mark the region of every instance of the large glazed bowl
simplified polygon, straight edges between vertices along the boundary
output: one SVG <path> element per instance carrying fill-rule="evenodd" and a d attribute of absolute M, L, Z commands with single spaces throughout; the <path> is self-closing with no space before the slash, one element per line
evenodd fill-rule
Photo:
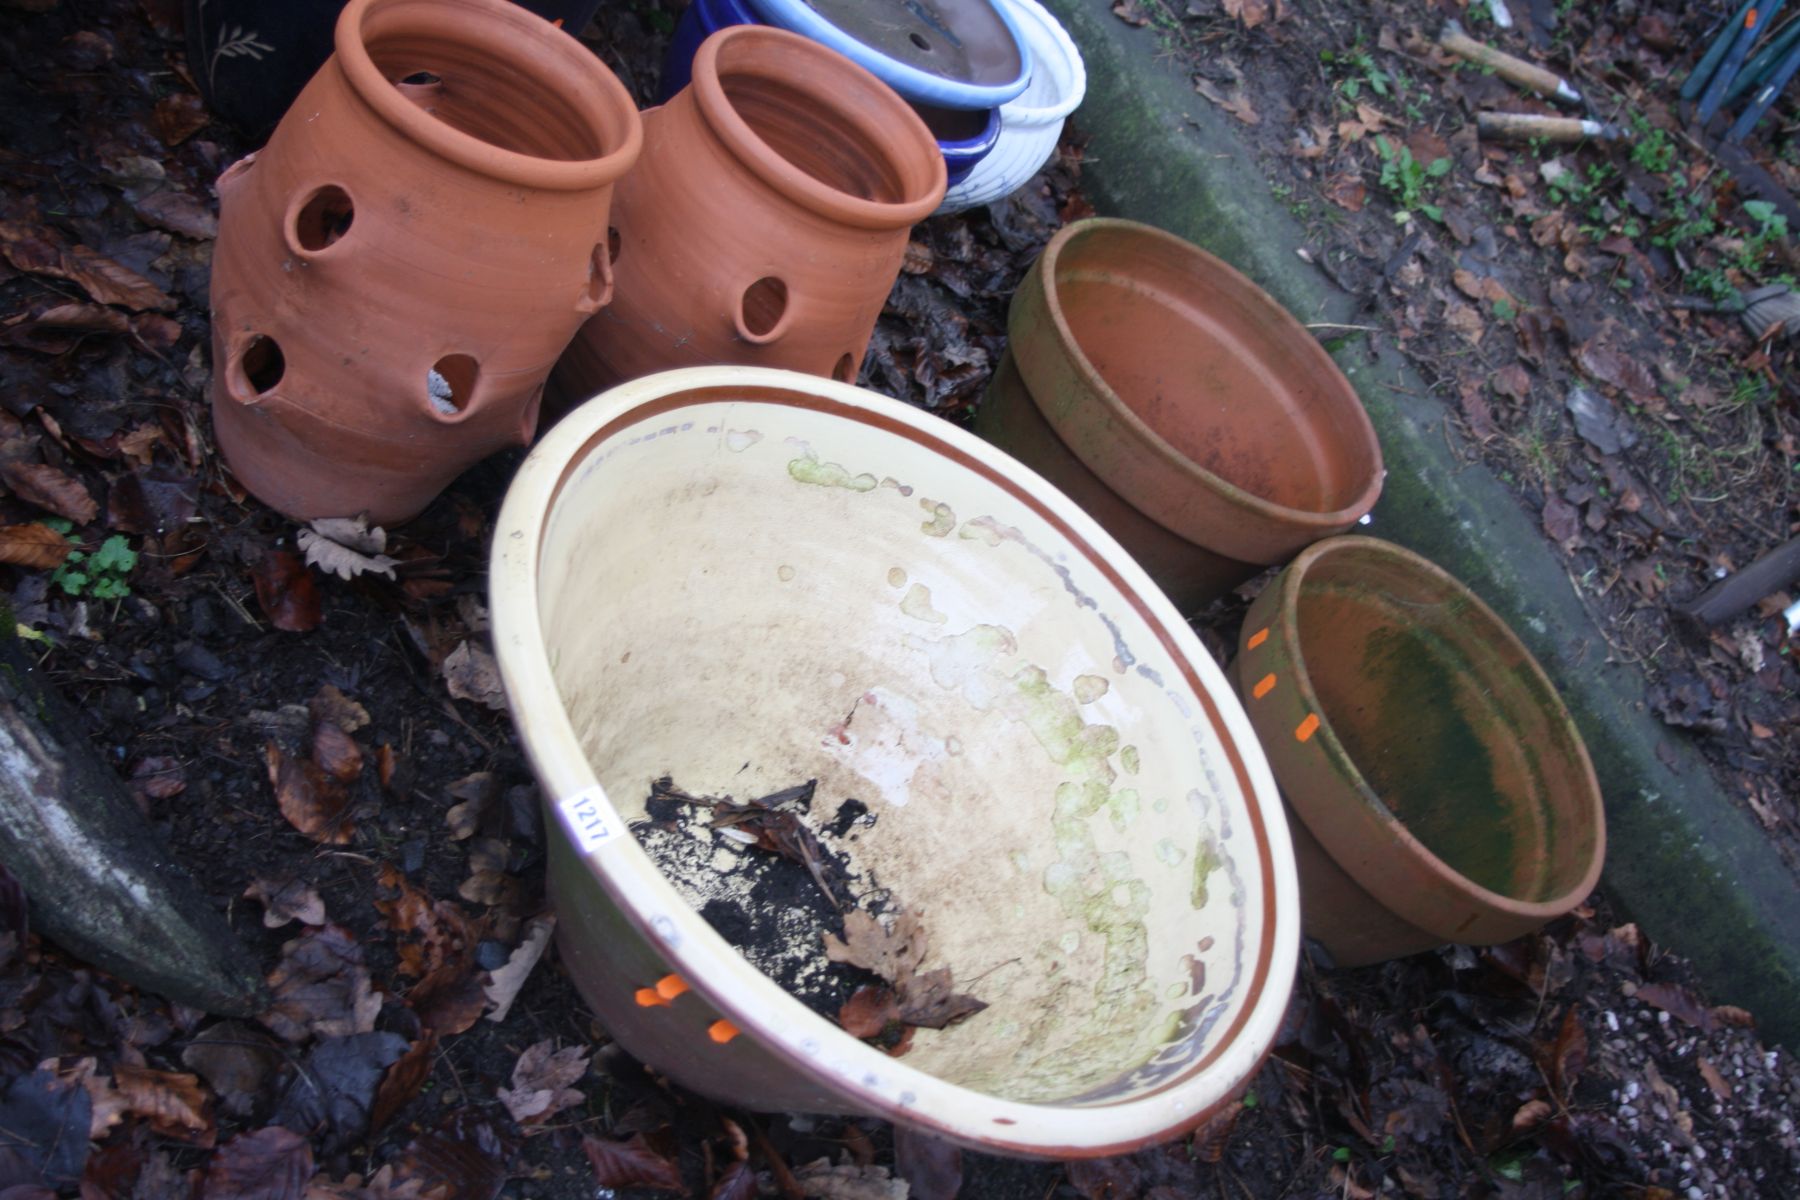
<path fill-rule="evenodd" d="M 1291 987 L 1299 933 L 1291 850 L 1266 762 L 1223 676 L 1148 578 L 1074 505 L 1012 460 L 945 422 L 847 385 L 772 369 L 700 368 L 642 378 L 593 399 L 559 424 L 524 462 L 502 509 L 491 568 L 495 647 L 517 726 L 552 813 L 550 879 L 565 962 L 588 1001 L 625 1049 L 695 1090 L 760 1109 L 867 1114 L 916 1126 L 983 1150 L 1048 1158 L 1109 1154 L 1175 1136 L 1233 1099 L 1271 1045 Z M 815 777 L 826 814 L 847 796 L 867 802 L 874 823 L 858 833 L 855 865 L 922 917 L 932 945 L 926 967 L 948 966 L 990 1008 L 941 1032 L 921 1028 L 905 1057 L 891 1057 L 815 1014 L 749 963 L 688 905 L 630 833 L 653 780 L 667 773 L 690 792 L 754 797 Z"/>
<path fill-rule="evenodd" d="M 962 177 L 952 181 L 939 212 L 953 212 L 987 204 L 1011 194 L 1037 174 L 1055 153 L 1065 121 L 1080 105 L 1085 95 L 1086 72 L 1079 50 L 1058 21 L 1037 0 L 995 0 L 1013 18 L 1030 53 L 1033 73 L 1025 91 L 999 109 L 1001 129 L 993 149 Z"/>

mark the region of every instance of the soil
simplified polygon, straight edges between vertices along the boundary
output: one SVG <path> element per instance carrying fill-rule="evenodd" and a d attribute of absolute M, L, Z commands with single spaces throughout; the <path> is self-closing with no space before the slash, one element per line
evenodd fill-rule
<path fill-rule="evenodd" d="M 1711 1006 L 1686 967 L 1595 905 L 1503 948 L 1452 948 L 1358 971 L 1329 972 L 1308 958 L 1275 1052 L 1228 1118 L 1160 1151 L 1067 1167 L 961 1155 L 868 1121 L 756 1115 L 685 1093 L 617 1052 L 548 951 L 501 1014 L 495 992 L 542 944 L 544 838 L 533 786 L 486 659 L 485 544 L 517 454 L 483 463 L 380 549 L 397 569 L 342 578 L 304 565 L 293 525 L 242 495 L 213 452 L 207 404 L 210 181 L 250 145 L 207 117 L 187 76 L 173 0 L 6 0 L 9 37 L 0 40 L 0 531 L 60 519 L 92 563 L 0 566 L 0 583 L 45 677 L 84 711 L 89 741 L 139 797 L 172 858 L 230 923 L 281 1001 L 257 1022 L 221 1022 L 132 989 L 27 934 L 0 956 L 0 1191 L 18 1182 L 91 1197 L 578 1197 L 662 1194 L 831 1193 L 792 1174 L 825 1157 L 869 1188 L 904 1175 L 917 1196 L 991 1196 L 1780 1196 L 1800 1174 L 1800 1074 L 1791 1055 L 1759 1044 L 1750 1014 Z M 1794 671 L 1772 609 L 1695 645 L 1669 633 L 1669 604 L 1790 531 L 1794 422 L 1784 347 L 1753 347 L 1735 320 L 1671 309 L 1661 301 L 1681 263 L 1761 278 L 1786 243 L 1747 253 L 1742 195 L 1678 135 L 1676 171 L 1718 207 L 1720 231 L 1665 249 L 1549 220 L 1541 160 L 1526 150 L 1498 158 L 1457 136 L 1482 77 L 1448 69 L 1408 36 L 1437 22 L 1424 4 L 1119 3 L 1160 23 L 1217 89 L 1242 72 L 1273 180 L 1318 221 L 1315 259 L 1370 300 L 1368 337 L 1427 366 L 1476 454 L 1507 471 L 1563 550 L 1619 655 L 1646 659 L 1672 736 L 1698 736 L 1779 838 L 1796 818 Z M 920 226 L 863 371 L 865 384 L 957 420 L 976 406 L 1003 344 L 1006 297 L 1051 231 L 1081 214 L 1079 132 L 1055 165 L 1011 202 Z M 1709 15 L 1613 4 L 1606 19 L 1565 10 L 1557 66 L 1638 94 L 1652 121 L 1669 123 L 1670 81 Z M 1445 219 L 1396 222 L 1368 139 L 1339 132 L 1369 98 L 1455 146 L 1453 171 L 1434 178 Z M 652 101 L 676 0 L 607 4 L 584 38 L 644 103 Z M 1579 363 L 1611 427 L 1639 433 L 1615 454 L 1576 432 L 1564 404 Z M 1625 221 L 1637 172 L 1626 170 L 1585 206 Z M 1209 645 L 1227 646 L 1241 597 L 1204 615 Z M 17 902 L 0 886 L 0 944 L 22 929 Z M 1603 152 L 1591 146 L 1563 154 L 1587 177 Z M 1631 387 L 1623 361 L 1652 365 L 1651 387 Z M 1752 143 L 1779 176 L 1786 149 Z M 1788 111 L 1757 136 L 1789 137 Z M 1359 54 L 1389 76 L 1377 92 Z"/>
<path fill-rule="evenodd" d="M 759 847 L 750 826 L 716 824 L 715 805 L 734 806 L 730 796 L 694 798 L 665 779 L 653 788 L 647 803 L 648 818 L 630 825 L 633 834 L 690 905 L 744 957 L 823 1018 L 834 1021 L 855 989 L 881 982 L 872 973 L 827 959 L 823 935 L 844 936 L 844 910 L 857 907 L 876 915 L 887 909 L 887 898 L 874 878 L 856 870 L 849 845 L 867 807 L 850 798 L 838 804 L 830 821 L 814 829 L 809 819 L 814 797 L 812 782 L 791 790 L 791 799 L 770 796 L 749 802 L 750 807 L 791 813 L 811 835 L 806 854 L 822 873 L 816 878 L 804 857 Z"/>

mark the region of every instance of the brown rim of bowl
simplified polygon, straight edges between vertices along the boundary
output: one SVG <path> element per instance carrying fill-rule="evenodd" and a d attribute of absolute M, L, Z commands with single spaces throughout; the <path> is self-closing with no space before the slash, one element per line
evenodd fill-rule
<path fill-rule="evenodd" d="M 1175 234 L 1147 224 L 1119 218 L 1086 218 L 1061 228 L 1044 247 L 1038 265 L 1047 310 L 1072 362 L 1086 386 L 1106 405 L 1107 415 L 1127 427 L 1133 435 L 1194 484 L 1260 517 L 1316 530 L 1320 536 L 1351 526 L 1373 506 L 1380 493 L 1385 472 L 1379 440 L 1357 393 L 1309 331 L 1257 284 L 1219 258 Z M 1056 285 L 1061 250 L 1079 237 L 1114 234 L 1152 239 L 1162 244 L 1167 258 L 1185 258 L 1195 267 L 1190 274 L 1217 280 L 1218 291 L 1234 303 L 1257 308 L 1292 338 L 1295 350 L 1321 377 L 1337 380 L 1374 470 L 1353 502 L 1329 513 L 1292 508 L 1255 495 L 1186 457 L 1124 403 L 1087 357 L 1063 313 Z"/>
<path fill-rule="evenodd" d="M 1277 617 L 1291 653 L 1295 683 L 1308 711 L 1320 717 L 1318 733 L 1330 757 L 1354 785 L 1365 803 L 1387 818 L 1382 827 L 1455 892 L 1507 914 L 1542 922 L 1555 918 L 1586 899 L 1596 887 L 1604 863 L 1606 839 L 1604 808 L 1596 775 L 1584 743 L 1561 697 L 1536 659 L 1508 625 L 1466 585 L 1424 557 L 1382 539 L 1359 536 L 1341 536 L 1320 541 L 1302 551 L 1282 573 Z M 1446 863 L 1411 831 L 1404 821 L 1390 811 L 1368 783 L 1344 747 L 1312 685 L 1303 654 L 1298 618 L 1298 598 L 1307 572 L 1323 557 L 1344 553 L 1364 554 L 1403 564 L 1471 602 L 1470 612 L 1486 627 L 1483 632 L 1519 655 L 1532 680 L 1554 705 L 1554 719 L 1567 734 L 1595 823 L 1594 852 L 1580 882 L 1553 899 L 1535 902 L 1520 900 L 1484 887 Z M 1306 820 L 1306 806 L 1289 804 L 1311 831 L 1313 822 Z"/>
<path fill-rule="evenodd" d="M 337 21 L 334 36 L 335 59 L 356 94 L 398 132 L 437 155 L 472 171 L 519 186 L 558 191 L 586 191 L 614 183 L 637 161 L 643 130 L 635 104 L 620 81 L 579 42 L 527 10 L 501 0 L 352 0 Z M 592 126 L 600 145 L 612 148 L 598 158 L 574 161 L 551 160 L 501 148 L 437 119 L 406 98 L 375 65 L 366 48 L 364 33 L 372 22 L 378 33 L 429 31 L 441 35 L 456 9 L 478 25 L 474 33 L 496 57 L 517 64 L 522 75 L 567 98 Z"/>
<path fill-rule="evenodd" d="M 921 118 L 877 77 L 842 55 L 801 35 L 766 26 L 736 25 L 719 30 L 702 43 L 693 60 L 690 85 L 703 119 L 730 151 L 770 187 L 821 216 L 863 229 L 888 230 L 909 227 L 933 213 L 942 200 L 947 180 L 945 163 L 937 142 Z M 727 55 L 727 72 L 763 77 L 800 92 L 823 108 L 837 110 L 860 133 L 871 150 L 889 162 L 910 198 L 893 203 L 853 196 L 819 180 L 786 159 L 756 132 L 734 108 L 720 79 L 720 57 Z M 808 71 L 796 72 L 780 59 L 796 55 L 808 60 Z M 845 102 L 846 95 L 878 109 L 876 116 Z"/>

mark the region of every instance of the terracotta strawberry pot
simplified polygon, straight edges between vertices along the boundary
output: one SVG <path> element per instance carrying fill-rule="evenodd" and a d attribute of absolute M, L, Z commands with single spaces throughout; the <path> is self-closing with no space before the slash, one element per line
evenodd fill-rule
<path fill-rule="evenodd" d="M 761 1110 L 870 1114 L 993 1152 L 1060 1158 L 1114 1153 L 1174 1137 L 1223 1107 L 1251 1079 L 1282 1021 L 1300 933 L 1286 829 L 1260 749 L 1227 682 L 1172 605 L 1091 518 L 1029 471 L 951 424 L 866 391 L 792 372 L 719 367 L 665 373 L 623 385 L 571 413 L 524 460 L 499 516 L 490 573 L 496 656 L 520 737 L 548 802 L 549 882 L 563 964 L 612 1036 L 634 1056 L 696 1091 Z M 947 967 L 990 1007 L 943 1030 L 917 1029 L 907 1054 L 894 1058 L 808 1008 L 731 946 L 669 880 L 629 829 L 645 815 L 650 782 L 665 773 L 693 792 L 753 796 L 815 778 L 823 816 L 852 796 L 868 806 L 855 835 L 853 872 L 920 915 L 931 941 L 928 968 Z"/>
<path fill-rule="evenodd" d="M 1192 609 L 1316 540 L 1355 526 L 1379 495 L 1384 470 L 1376 435 L 1353 389 L 1311 334 L 1251 281 L 1194 245 L 1161 230 L 1124 220 L 1094 219 L 1070 224 L 1053 237 L 1014 295 L 1008 320 L 1009 348 L 976 421 L 977 432 L 1030 464 L 1100 519 L 1179 605 Z"/>
<path fill-rule="evenodd" d="M 581 322 L 607 302 L 613 284 L 606 236 L 611 187 L 636 159 L 642 130 L 628 93 L 583 45 L 533 14 L 503 0 L 352 0 L 337 21 L 334 55 L 307 86 L 262 150 L 231 166 L 220 179 L 221 217 L 212 278 L 214 420 L 220 447 L 238 480 L 269 505 L 299 519 L 367 513 L 384 525 L 413 516 L 462 470 L 496 450 L 531 439 L 546 374 Z"/>
<path fill-rule="evenodd" d="M 637 168 L 618 187 L 613 222 L 618 234 L 616 302 L 585 326 L 557 368 L 556 386 L 565 398 L 580 399 L 617 382 L 675 366 L 727 363 L 784 367 L 846 381 L 855 377 L 880 310 L 898 274 L 911 226 L 937 208 L 945 187 L 945 164 L 930 130 L 897 95 L 861 67 L 802 36 L 763 26 L 730 26 L 708 37 L 694 58 L 692 83 L 665 105 L 644 114 L 645 149 Z"/>
<path fill-rule="evenodd" d="M 1288 805 L 1301 875 L 1306 928 L 1344 967 L 1382 961 L 1450 942 L 1489 945 L 1524 935 L 1582 902 L 1598 883 L 1606 843 L 1601 795 L 1583 742 L 1552 684 L 1510 628 L 1467 588 L 1422 557 L 1378 539 L 1340 536 L 1305 549 L 1253 604 L 1242 628 L 1235 677 Z"/>

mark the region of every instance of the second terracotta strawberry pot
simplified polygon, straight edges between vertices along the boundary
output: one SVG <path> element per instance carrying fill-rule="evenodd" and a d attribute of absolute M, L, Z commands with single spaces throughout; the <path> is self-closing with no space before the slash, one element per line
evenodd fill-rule
<path fill-rule="evenodd" d="M 1131 221 L 1096 219 L 1073 223 L 1053 237 L 1015 294 L 1008 318 L 1009 348 L 977 419 L 976 432 L 1027 462 L 1098 517 L 1177 603 L 1191 609 L 1289 557 L 1314 540 L 1351 528 L 1375 504 L 1383 474 L 1380 444 L 1354 390 L 1309 332 L 1255 284 L 1219 260 L 1172 234 Z"/>
<path fill-rule="evenodd" d="M 1259 596 L 1246 617 L 1234 671 L 1238 688 L 1286 799 L 1301 878 L 1305 927 L 1344 967 L 1385 960 L 1450 942 L 1488 945 L 1523 935 L 1582 902 L 1597 884 L 1605 851 L 1604 815 L 1597 783 L 1582 740 L 1549 679 L 1511 630 L 1465 586 L 1417 554 L 1377 539 L 1340 536 L 1309 547 Z"/>
<path fill-rule="evenodd" d="M 910 227 L 936 209 L 945 189 L 945 163 L 935 140 L 921 119 L 886 85 L 844 57 L 799 35 L 760 26 L 731 26 L 709 36 L 695 56 L 692 83 L 662 107 L 645 113 L 645 147 L 638 167 L 619 186 L 614 205 L 617 299 L 584 327 L 556 369 L 555 386 L 564 400 L 578 400 L 616 383 L 670 367 L 722 363 L 783 367 L 846 381 L 855 377 L 878 315 L 902 263 Z"/>

